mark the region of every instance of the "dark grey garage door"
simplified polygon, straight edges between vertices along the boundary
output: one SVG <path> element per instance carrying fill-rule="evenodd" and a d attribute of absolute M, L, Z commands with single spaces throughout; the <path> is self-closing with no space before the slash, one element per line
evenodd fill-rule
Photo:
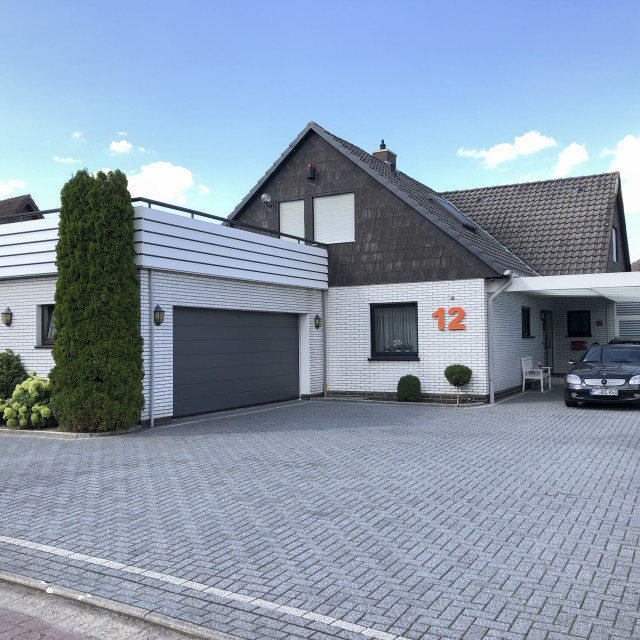
<path fill-rule="evenodd" d="M 265 313 L 203 309 L 174 308 L 174 417 L 296 398 L 299 395 L 298 317 L 294 314 Z"/>

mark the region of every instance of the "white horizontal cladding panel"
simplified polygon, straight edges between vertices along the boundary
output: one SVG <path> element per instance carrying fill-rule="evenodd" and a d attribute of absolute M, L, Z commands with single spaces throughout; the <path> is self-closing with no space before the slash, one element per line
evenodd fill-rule
<path fill-rule="evenodd" d="M 39 252 L 16 254 L 3 257 L 1 261 L 2 268 L 23 265 L 39 265 L 51 263 L 55 265 L 56 257 L 55 247 L 53 250 Z"/>
<path fill-rule="evenodd" d="M 21 265 L 7 266 L 0 266 L 0 279 L 45 275 L 53 275 L 57 274 L 57 269 L 54 261 L 49 262 L 39 263 L 26 263 Z"/>
<path fill-rule="evenodd" d="M 300 237 L 305 237 L 304 212 L 304 200 L 297 200 L 293 201 L 279 202 L 279 216 L 280 232 Z M 284 239 L 294 241 L 293 239 L 282 238 Z"/>
<path fill-rule="evenodd" d="M 9 245 L 0 244 L 0 256 L 2 264 L 4 264 L 7 257 L 12 256 L 21 256 L 24 258 L 27 256 L 49 252 L 55 253 L 58 239 L 57 237 L 45 240 L 41 240 L 23 244 L 7 244 Z"/>
<path fill-rule="evenodd" d="M 353 193 L 315 197 L 313 201 L 314 229 L 314 241 L 330 244 L 355 241 L 355 199 Z"/>
<path fill-rule="evenodd" d="M 42 242 L 48 242 L 52 241 L 57 242 L 58 236 L 57 224 L 54 228 L 40 229 L 25 229 L 30 222 L 26 222 L 21 225 L 25 228 L 22 230 L 18 230 L 14 233 L 10 233 L 0 234 L 0 247 L 9 247 L 13 246 L 20 247 L 19 251 L 24 251 L 26 245 L 36 244 Z M 0 225 L 0 230 L 5 226 L 16 226 L 14 225 Z"/>
<path fill-rule="evenodd" d="M 228 266 L 211 264 L 207 265 L 198 263 L 192 264 L 182 259 L 165 258 L 145 255 L 143 265 L 140 256 L 136 256 L 135 262 L 139 266 L 156 269 L 195 274 L 216 276 L 226 278 L 287 285 L 298 287 L 318 289 L 328 289 L 326 276 L 314 277 L 312 273 L 298 277 L 292 275 L 292 270 L 288 269 L 273 270 L 269 272 L 263 271 L 252 271 Z"/>
<path fill-rule="evenodd" d="M 170 226 L 173 230 L 164 232 L 172 236 L 177 233 L 186 234 L 181 236 L 193 238 L 200 232 L 212 236 L 216 236 L 230 240 L 234 239 L 241 243 L 248 243 L 253 245 L 261 245 L 264 251 L 269 253 L 278 249 L 287 252 L 299 253 L 305 255 L 313 255 L 326 258 L 326 250 L 321 248 L 307 245 L 290 243 L 280 239 L 218 224 L 207 222 L 152 209 L 137 207 L 134 222 L 143 218 L 144 222 L 143 226 L 136 225 L 135 229 L 152 230 L 148 223 L 157 223 Z M 253 250 L 258 250 L 257 246 Z"/>
<path fill-rule="evenodd" d="M 58 218 L 48 218 L 0 225 L 0 278 L 10 278 L 18 276 L 56 274 L 55 262 L 56 254 Z"/>
<path fill-rule="evenodd" d="M 5 237 L 16 236 L 22 236 L 40 233 L 41 232 L 50 232 L 52 229 L 57 237 L 57 230 L 59 222 L 59 218 L 47 218 L 45 219 L 30 220 L 21 222 L 8 223 L 0 225 L 0 243 L 5 244 Z"/>
<path fill-rule="evenodd" d="M 277 251 L 278 255 L 263 251 L 258 244 L 259 252 L 253 251 L 253 245 L 232 240 L 231 245 L 221 242 L 213 243 L 209 237 L 201 235 L 189 238 L 184 236 L 189 234 L 175 235 L 171 237 L 163 233 L 157 233 L 158 229 L 164 231 L 164 227 L 153 224 L 144 230 L 142 242 L 136 242 L 136 250 L 146 255 L 177 257 L 182 257 L 187 261 L 208 263 L 212 260 L 226 259 L 262 265 L 276 265 L 299 270 L 305 270 L 327 274 L 327 259 L 316 255 L 308 256 L 297 252 Z"/>

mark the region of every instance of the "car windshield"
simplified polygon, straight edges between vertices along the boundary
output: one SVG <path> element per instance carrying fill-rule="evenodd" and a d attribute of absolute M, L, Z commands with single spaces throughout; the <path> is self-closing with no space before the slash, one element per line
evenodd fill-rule
<path fill-rule="evenodd" d="M 640 365 L 640 348 L 612 348 L 606 347 L 591 348 L 585 355 L 584 362 L 601 362 L 606 365 L 609 364 L 629 364 Z"/>

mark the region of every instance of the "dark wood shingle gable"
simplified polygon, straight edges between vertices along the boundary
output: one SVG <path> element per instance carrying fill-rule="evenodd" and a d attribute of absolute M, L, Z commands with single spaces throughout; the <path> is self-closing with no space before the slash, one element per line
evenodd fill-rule
<path fill-rule="evenodd" d="M 372 155 L 331 134 L 314 123 L 310 123 L 292 143 L 229 217 L 273 229 L 278 230 L 278 202 L 304 199 L 306 238 L 313 239 L 313 197 L 350 192 L 355 194 L 355 210 L 356 242 L 329 245 L 329 280 L 332 285 L 349 285 L 473 278 L 500 275 L 507 269 L 526 275 L 536 275 L 535 271 L 499 243 L 482 229 L 466 223 L 463 216 L 457 215 L 452 205 L 440 200 L 436 192 Z M 273 200 L 271 209 L 260 203 L 261 193 L 269 192 Z M 306 168 L 310 162 L 317 173 L 314 179 L 307 179 Z"/>

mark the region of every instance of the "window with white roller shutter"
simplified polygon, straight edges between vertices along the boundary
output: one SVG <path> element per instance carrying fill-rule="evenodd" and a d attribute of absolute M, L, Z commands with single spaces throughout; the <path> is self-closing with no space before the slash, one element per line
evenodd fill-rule
<path fill-rule="evenodd" d="M 280 232 L 303 238 L 305 237 L 304 216 L 304 200 L 298 200 L 294 201 L 279 202 Z M 283 239 L 294 241 L 293 239 L 284 237 Z"/>
<path fill-rule="evenodd" d="M 313 199 L 314 229 L 314 240 L 321 243 L 330 244 L 349 242 L 355 242 L 355 216 L 354 193 L 317 197 Z"/>

